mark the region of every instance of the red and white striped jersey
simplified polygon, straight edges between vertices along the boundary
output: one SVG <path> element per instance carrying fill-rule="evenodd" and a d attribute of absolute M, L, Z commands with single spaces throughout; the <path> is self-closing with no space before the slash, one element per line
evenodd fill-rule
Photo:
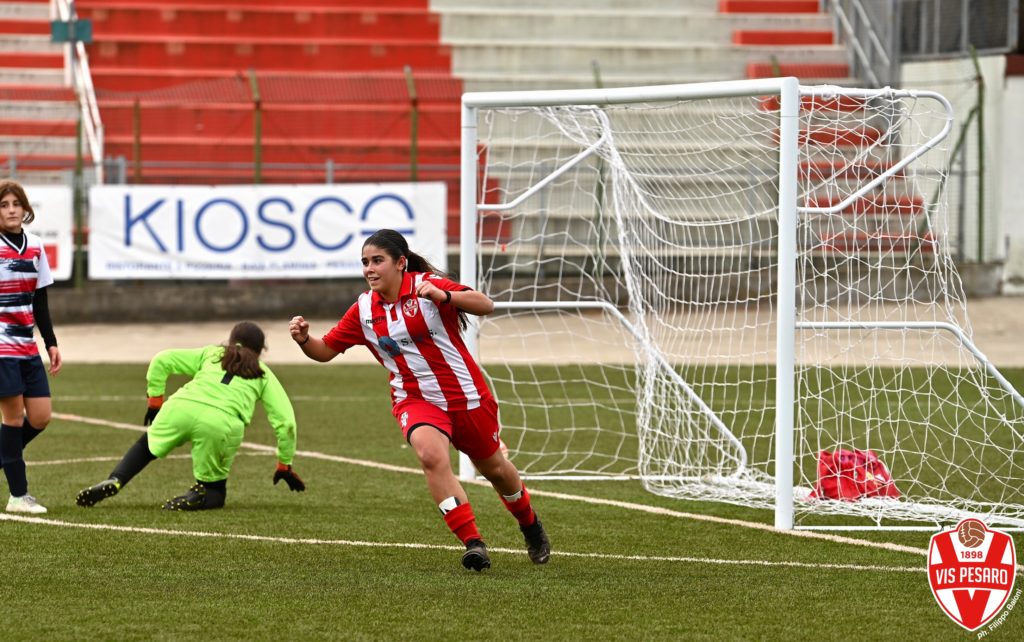
<path fill-rule="evenodd" d="M 48 286 L 54 282 L 48 263 L 41 238 L 28 232 L 24 232 L 21 245 L 17 246 L 10 238 L 0 233 L 0 358 L 15 358 L 26 359 L 39 355 L 34 336 L 35 321 L 33 311 L 34 292 Z"/>
<path fill-rule="evenodd" d="M 416 297 L 415 288 L 426 278 L 440 289 L 450 291 L 466 291 L 468 287 L 429 273 L 406 272 L 404 276 L 398 302 L 386 303 L 380 295 L 371 291 L 364 292 L 343 317 L 323 338 L 327 346 L 341 353 L 355 345 L 366 345 L 382 365 L 389 370 L 393 404 L 411 398 L 425 400 L 447 411 L 476 409 L 482 400 L 491 396 L 480 368 L 469 353 L 459 331 L 458 311 L 454 306 L 434 303 L 429 299 Z"/>

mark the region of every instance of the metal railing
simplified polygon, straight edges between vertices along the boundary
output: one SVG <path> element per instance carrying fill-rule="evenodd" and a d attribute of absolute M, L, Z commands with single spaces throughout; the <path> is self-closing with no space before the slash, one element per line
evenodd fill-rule
<path fill-rule="evenodd" d="M 869 86 L 878 87 L 899 85 L 899 21 L 900 13 L 897 9 L 899 0 L 877 0 L 869 3 L 858 0 L 831 0 L 832 9 L 841 43 L 846 44 L 849 50 L 851 75 L 861 79 Z"/>
<path fill-rule="evenodd" d="M 103 161 L 104 157 L 103 126 L 94 89 L 85 46 L 81 41 L 65 45 L 65 84 L 74 87 L 79 104 L 81 116 L 81 134 L 88 146 L 90 156 L 96 171 L 96 183 L 103 183 Z M 69 21 L 77 17 L 72 0 L 51 0 L 51 17 L 56 20 Z"/>

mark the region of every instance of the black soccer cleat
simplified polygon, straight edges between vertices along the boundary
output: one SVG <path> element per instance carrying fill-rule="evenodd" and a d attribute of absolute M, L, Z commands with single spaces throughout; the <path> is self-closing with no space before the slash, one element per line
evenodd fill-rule
<path fill-rule="evenodd" d="M 163 510 L 188 511 L 194 511 L 203 509 L 205 502 L 207 489 L 203 485 L 196 483 L 185 493 L 170 499 L 163 504 Z"/>
<path fill-rule="evenodd" d="M 197 482 L 185 493 L 168 500 L 163 505 L 163 510 L 184 511 L 195 511 L 222 508 L 225 502 L 225 490 L 217 488 L 209 488 L 201 483 Z"/>
<path fill-rule="evenodd" d="M 550 558 L 550 543 L 547 535 L 538 517 L 531 526 L 519 526 L 524 536 L 529 558 L 535 564 L 546 564 Z"/>
<path fill-rule="evenodd" d="M 481 571 L 484 569 L 490 568 L 491 564 L 485 543 L 481 540 L 477 539 L 473 539 L 466 543 L 466 550 L 462 557 L 462 565 L 469 570 Z"/>
<path fill-rule="evenodd" d="M 111 497 L 117 494 L 121 488 L 121 482 L 114 478 L 110 478 L 79 492 L 76 498 L 77 505 L 83 507 L 91 507 L 106 498 Z"/>

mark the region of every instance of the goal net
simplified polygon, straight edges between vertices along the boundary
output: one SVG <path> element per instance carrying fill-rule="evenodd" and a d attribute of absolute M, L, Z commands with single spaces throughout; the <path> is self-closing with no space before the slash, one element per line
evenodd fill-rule
<path fill-rule="evenodd" d="M 944 193 L 951 117 L 948 102 L 936 94 L 797 86 L 794 79 L 593 91 L 472 93 L 464 96 L 462 278 L 496 300 L 496 312 L 480 321 L 478 352 L 500 406 L 503 439 L 515 464 L 529 478 L 638 479 L 655 494 L 775 509 L 779 527 L 933 526 L 970 514 L 1001 525 L 1024 526 L 1024 401 L 974 345 L 961 284 L 951 259 Z M 825 460 L 839 451 L 872 451 L 889 471 L 891 483 L 876 468 L 824 469 Z M 863 491 L 858 497 L 829 498 L 825 487 L 844 478 Z"/>

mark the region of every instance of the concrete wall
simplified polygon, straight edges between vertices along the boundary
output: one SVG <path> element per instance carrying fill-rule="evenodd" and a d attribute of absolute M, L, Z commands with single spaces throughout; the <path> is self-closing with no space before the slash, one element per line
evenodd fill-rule
<path fill-rule="evenodd" d="M 997 170 L 1004 175 L 1002 194 L 1003 209 L 1001 219 L 1006 246 L 1006 259 L 1003 290 L 1004 294 L 1024 295 L 1024 76 L 1008 76 L 1005 82 L 1002 125 L 998 135 L 1005 142 Z"/>
<path fill-rule="evenodd" d="M 985 81 L 985 219 L 982 260 L 986 262 L 1005 260 L 1005 228 L 1001 170 L 1005 122 L 1003 105 L 1005 96 L 1004 82 L 1005 60 L 1004 55 L 980 58 L 981 71 Z M 947 195 L 950 239 L 953 244 L 951 250 L 958 259 L 970 262 L 978 262 L 978 152 L 977 123 L 976 119 L 967 132 L 964 142 L 965 155 L 957 158 L 965 160 L 968 174 L 964 182 L 959 175 L 950 174 L 947 186 Z M 978 102 L 976 73 L 971 59 L 958 59 L 932 62 L 905 64 L 902 69 L 902 87 L 909 89 L 933 90 L 943 94 L 953 105 L 956 118 L 947 148 L 952 149 L 961 134 L 962 126 L 970 111 Z M 960 165 L 957 161 L 953 170 L 959 173 Z M 957 248 L 963 251 L 958 257 Z"/>
<path fill-rule="evenodd" d="M 288 319 L 296 315 L 323 318 L 340 318 L 361 292 L 366 290 L 365 280 L 325 281 L 312 283 L 262 282 L 169 284 L 157 282 L 113 283 L 91 282 L 79 289 L 59 285 L 51 288 L 48 299 L 55 326 L 59 332 L 61 324 L 109 322 L 174 322 L 279 318 Z"/>
<path fill-rule="evenodd" d="M 952 239 L 955 245 L 962 248 L 960 271 L 969 294 L 1001 292 L 1012 295 L 1024 295 L 1024 182 L 1020 176 L 1024 163 L 1024 116 L 1024 76 L 1011 72 L 1007 56 L 989 56 L 979 60 L 985 85 L 985 149 L 984 224 L 981 263 L 978 248 L 978 145 L 976 123 L 967 132 L 964 146 L 968 173 L 967 180 L 961 183 L 959 176 L 951 175 L 947 192 Z M 903 83 L 906 88 L 932 89 L 944 94 L 955 106 L 957 120 L 950 145 L 954 145 L 970 109 L 978 103 L 976 73 L 971 59 L 952 60 L 903 65 Z"/>

